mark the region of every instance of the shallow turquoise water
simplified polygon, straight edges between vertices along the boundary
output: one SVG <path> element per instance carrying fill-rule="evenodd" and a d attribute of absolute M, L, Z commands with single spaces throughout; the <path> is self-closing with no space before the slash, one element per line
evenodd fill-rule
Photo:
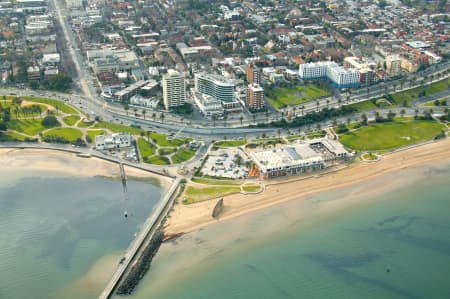
<path fill-rule="evenodd" d="M 128 246 L 134 235 L 160 197 L 160 189 L 156 182 L 130 181 L 128 185 L 129 200 L 125 201 L 120 181 L 97 177 L 93 178 L 85 178 L 53 173 L 8 172 L 0 169 L 0 235 L 0 299 L 22 299 L 26 298 L 45 299 L 75 299 L 94 298 L 102 291 L 103 283 L 82 283 L 81 279 L 100 258 L 109 255 L 119 256 Z M 123 215 L 126 209 L 130 215 L 126 220 Z M 104 275 L 110 276 L 111 272 Z"/>
<path fill-rule="evenodd" d="M 162 298 L 181 299 L 296 298 L 403 298 L 450 299 L 450 166 L 446 166 L 419 168 L 393 175 L 389 180 L 394 181 L 399 177 L 403 180 L 396 188 L 373 195 L 375 199 L 355 204 L 335 212 L 313 213 L 321 206 L 334 200 L 351 196 L 360 201 L 358 192 L 383 185 L 383 181 L 372 182 L 313 197 L 303 203 L 296 203 L 262 212 L 245 220 L 233 220 L 190 234 L 171 244 L 165 244 L 155 260 L 151 270 L 131 299 L 157 299 Z M 313 217 L 292 216 L 292 209 L 307 209 Z M 271 232 L 262 235 L 254 236 L 260 230 L 267 230 Z"/>

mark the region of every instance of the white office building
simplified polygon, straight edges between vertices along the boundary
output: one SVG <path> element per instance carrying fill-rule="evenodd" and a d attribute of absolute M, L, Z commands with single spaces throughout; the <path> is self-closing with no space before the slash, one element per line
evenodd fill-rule
<path fill-rule="evenodd" d="M 168 110 L 171 108 L 184 105 L 186 98 L 186 91 L 185 76 L 175 70 L 171 69 L 164 75 L 162 79 L 163 97 L 165 109 Z"/>

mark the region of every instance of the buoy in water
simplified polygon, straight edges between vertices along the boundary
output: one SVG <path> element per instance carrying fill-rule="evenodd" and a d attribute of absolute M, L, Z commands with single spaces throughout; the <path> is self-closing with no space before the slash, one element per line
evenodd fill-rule
<path fill-rule="evenodd" d="M 390 271 L 389 267 L 388 269 L 387 267 L 386 272 L 389 273 Z"/>
<path fill-rule="evenodd" d="M 127 218 L 128 216 L 128 214 L 126 210 L 124 213 L 124 217 Z"/>

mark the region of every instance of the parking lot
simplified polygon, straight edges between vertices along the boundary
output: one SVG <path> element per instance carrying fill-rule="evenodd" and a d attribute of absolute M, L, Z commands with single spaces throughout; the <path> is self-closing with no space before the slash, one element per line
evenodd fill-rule
<path fill-rule="evenodd" d="M 230 148 L 228 149 L 220 149 L 216 151 L 210 151 L 208 158 L 203 167 L 201 171 L 203 175 L 214 177 L 221 177 L 237 179 L 246 177 L 248 173 L 248 165 L 250 160 L 242 151 L 236 148 Z"/>

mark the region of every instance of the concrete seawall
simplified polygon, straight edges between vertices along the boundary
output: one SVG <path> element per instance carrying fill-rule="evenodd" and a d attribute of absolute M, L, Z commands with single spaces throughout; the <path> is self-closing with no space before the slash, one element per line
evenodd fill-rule
<path fill-rule="evenodd" d="M 159 246 L 162 240 L 161 235 L 161 226 L 171 208 L 172 208 L 176 195 L 176 191 L 180 185 L 181 179 L 177 177 L 170 188 L 158 204 L 144 224 L 141 230 L 129 247 L 124 256 L 124 260 L 120 263 L 118 267 L 103 291 L 98 298 L 101 299 L 107 299 L 111 297 L 122 281 L 127 281 L 123 289 L 122 288 L 122 293 L 127 293 L 137 285 L 136 277 L 139 278 L 143 275 L 148 268 L 140 267 L 141 264 L 145 262 L 150 263 L 152 258 Z M 150 261 L 146 256 L 148 257 L 148 252 L 146 255 L 146 250 L 151 250 L 150 257 Z M 131 274 L 132 283 L 128 280 L 126 278 L 128 274 Z"/>

